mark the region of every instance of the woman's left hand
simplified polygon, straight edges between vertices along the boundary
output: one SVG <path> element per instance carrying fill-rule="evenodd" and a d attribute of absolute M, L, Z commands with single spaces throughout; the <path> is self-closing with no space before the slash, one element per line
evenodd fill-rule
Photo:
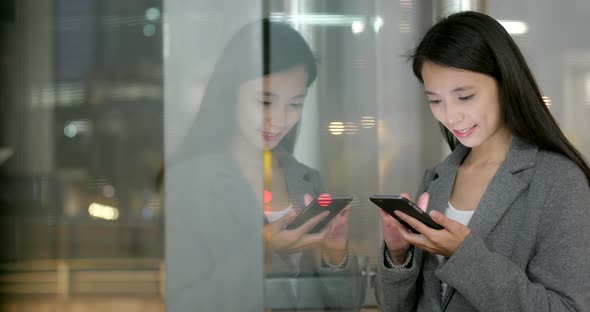
<path fill-rule="evenodd" d="M 343 258 L 347 255 L 349 222 L 349 217 L 351 205 L 349 204 L 337 215 L 334 218 L 328 225 L 327 233 L 321 243 L 321 251 L 330 263 L 340 263 Z M 308 194 L 304 194 L 304 201 L 307 206 L 314 198 Z"/>
<path fill-rule="evenodd" d="M 447 217 L 443 214 L 437 211 L 431 211 L 429 216 L 437 223 L 445 228 L 440 230 L 433 229 L 412 217 L 399 211 L 395 211 L 396 215 L 402 219 L 419 232 L 421 234 L 415 234 L 400 227 L 400 233 L 403 238 L 415 246 L 428 252 L 448 257 L 454 254 L 459 247 L 470 233 L 470 229 L 466 226 L 458 222 Z"/>

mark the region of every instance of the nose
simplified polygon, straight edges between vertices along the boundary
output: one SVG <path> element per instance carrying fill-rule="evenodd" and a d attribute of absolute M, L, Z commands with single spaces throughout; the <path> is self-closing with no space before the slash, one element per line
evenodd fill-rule
<path fill-rule="evenodd" d="M 448 102 L 445 105 L 445 114 L 446 120 L 449 125 L 453 125 L 458 123 L 460 122 L 464 119 L 465 115 L 463 111 L 461 110 L 460 105 L 454 103 Z"/>
<path fill-rule="evenodd" d="M 278 103 L 274 103 L 265 110 L 265 120 L 270 126 L 279 128 L 285 126 L 286 121 L 287 117 L 286 118 L 287 109 L 286 111 L 285 106 Z"/>

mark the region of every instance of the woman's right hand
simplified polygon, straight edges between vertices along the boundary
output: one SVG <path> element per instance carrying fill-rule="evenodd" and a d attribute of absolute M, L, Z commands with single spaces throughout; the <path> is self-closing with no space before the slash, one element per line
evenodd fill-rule
<path fill-rule="evenodd" d="M 391 258 L 395 265 L 400 265 L 404 263 L 406 258 L 407 252 L 411 244 L 405 240 L 400 234 L 400 230 L 409 231 L 401 224 L 389 214 L 381 209 L 379 211 L 381 218 L 383 236 L 387 250 Z M 422 210 L 427 211 L 429 197 L 427 193 L 423 193 L 416 203 Z M 410 196 L 405 192 L 400 195 L 410 200 L 411 200 Z"/>
<path fill-rule="evenodd" d="M 284 228 L 293 221 L 297 215 L 294 211 L 289 212 L 289 213 L 273 222 L 265 225 L 263 230 L 266 246 L 272 248 L 276 253 L 290 254 L 299 252 L 305 249 L 316 245 L 323 241 L 329 228 L 327 227 L 319 233 L 309 234 L 307 233 L 316 225 L 329 215 L 329 211 L 326 211 L 312 218 L 302 225 L 297 228 L 290 230 Z"/>

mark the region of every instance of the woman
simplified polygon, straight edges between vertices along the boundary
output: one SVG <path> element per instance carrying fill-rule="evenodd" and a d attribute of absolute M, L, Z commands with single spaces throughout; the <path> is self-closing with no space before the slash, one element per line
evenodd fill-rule
<path fill-rule="evenodd" d="M 262 301 L 262 276 L 296 277 L 304 275 L 321 276 L 335 273 L 350 277 L 350 281 L 335 288 L 323 283 L 303 287 L 298 284 L 279 289 L 267 287 L 264 300 L 282 303 L 290 307 L 308 306 L 307 295 L 317 294 L 326 299 L 325 305 L 345 306 L 359 296 L 355 283 L 359 280 L 356 258 L 350 254 L 347 245 L 349 208 L 345 208 L 322 232 L 313 234 L 306 233 L 325 217 L 326 213 L 316 216 L 297 229 L 284 229 L 310 201 L 324 192 L 320 182 L 318 172 L 297 161 L 292 154 L 306 94 L 317 73 L 315 58 L 302 36 L 288 25 L 263 20 L 245 26 L 231 38 L 214 69 L 193 127 L 189 132 L 182 147 L 168 163 L 167 184 L 167 233 L 168 303 L 171 310 L 190 310 L 198 306 L 199 310 L 240 311 L 260 310 Z"/>
<path fill-rule="evenodd" d="M 582 156 L 564 136 L 543 101 L 538 87 L 521 53 L 505 29 L 490 16 L 474 12 L 452 14 L 433 26 L 422 39 L 412 56 L 414 73 L 423 85 L 433 114 L 438 121 L 452 152 L 444 161 L 426 172 L 419 190 L 418 205 L 445 229 L 433 230 L 401 212 L 398 216 L 421 233 L 411 233 L 390 216 L 381 212 L 384 242 L 382 246 L 378 270 L 376 295 L 383 311 L 588 311 L 590 307 L 590 245 L 586 242 L 590 234 L 590 168 Z"/>

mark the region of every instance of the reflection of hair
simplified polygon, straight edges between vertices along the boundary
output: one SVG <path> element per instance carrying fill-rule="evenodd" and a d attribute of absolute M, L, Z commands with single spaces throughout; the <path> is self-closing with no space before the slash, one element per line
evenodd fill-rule
<path fill-rule="evenodd" d="M 239 86 L 246 81 L 263 77 L 263 76 L 286 71 L 297 65 L 304 65 L 308 76 L 307 87 L 311 85 L 317 76 L 316 61 L 310 47 L 299 33 L 288 25 L 264 19 L 245 25 L 228 42 L 215 67 L 211 76 L 195 121 L 185 140 L 186 144 L 191 145 L 191 156 L 197 153 L 227 148 L 230 140 L 237 130 L 236 105 Z M 292 152 L 294 140 L 298 128 L 298 125 L 282 139 L 280 145 Z"/>
<path fill-rule="evenodd" d="M 497 81 L 499 89 L 500 108 L 504 119 L 512 133 L 537 145 L 541 148 L 563 154 L 576 163 L 585 173 L 590 182 L 590 167 L 579 151 L 569 142 L 560 129 L 544 102 L 536 82 L 519 49 L 502 25 L 487 15 L 475 12 L 463 12 L 451 15 L 434 25 L 425 35 L 412 55 L 414 75 L 423 83 L 422 66 L 427 61 L 446 66 L 485 74 L 492 77 Z M 439 125 L 451 149 L 458 143 L 453 134 L 442 125 Z"/>

